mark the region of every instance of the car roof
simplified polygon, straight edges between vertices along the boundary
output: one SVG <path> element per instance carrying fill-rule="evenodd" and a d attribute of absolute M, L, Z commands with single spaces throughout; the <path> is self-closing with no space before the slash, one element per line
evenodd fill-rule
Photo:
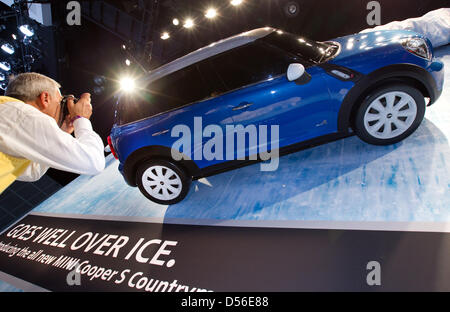
<path fill-rule="evenodd" d="M 213 56 L 240 46 L 247 44 L 264 37 L 277 30 L 271 27 L 265 27 L 248 31 L 213 43 L 190 53 L 166 64 L 150 72 L 144 79 L 147 84 L 162 77 Z"/>

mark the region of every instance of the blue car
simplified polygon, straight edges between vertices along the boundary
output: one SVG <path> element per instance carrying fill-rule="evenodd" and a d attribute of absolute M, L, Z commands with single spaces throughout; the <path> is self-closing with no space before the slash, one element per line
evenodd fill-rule
<path fill-rule="evenodd" d="M 152 71 L 146 76 L 135 81 L 137 88 L 134 92 L 122 91 L 116 106 L 116 118 L 108 142 L 115 157 L 120 161 L 119 170 L 129 185 L 138 187 L 148 199 L 161 204 L 173 204 L 182 200 L 188 193 L 191 181 L 250 163 L 268 159 L 261 156 L 276 151 L 279 155 L 355 134 L 367 143 L 379 145 L 393 144 L 404 139 L 414 132 L 423 120 L 426 106 L 433 104 L 442 93 L 444 74 L 443 63 L 433 58 L 433 50 L 430 41 L 422 35 L 408 31 L 382 31 L 357 34 L 320 42 L 272 28 L 260 28 L 219 41 L 180 58 Z M 237 136 L 236 129 L 244 129 L 244 143 L 230 145 L 226 139 Z M 211 149 L 212 143 L 227 141 L 226 150 L 219 151 L 218 145 Z M 181 141 L 181 131 L 190 131 L 192 139 Z M 202 155 L 202 151 L 209 149 L 215 156 Z M 261 136 L 257 140 L 251 139 L 254 133 Z"/>

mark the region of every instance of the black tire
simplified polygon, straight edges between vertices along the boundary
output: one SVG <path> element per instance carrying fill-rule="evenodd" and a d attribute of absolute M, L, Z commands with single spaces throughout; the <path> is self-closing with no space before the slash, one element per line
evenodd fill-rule
<path fill-rule="evenodd" d="M 355 127 L 355 132 L 359 138 L 368 143 L 376 145 L 388 145 L 396 143 L 404 139 L 413 133 L 420 125 L 424 117 L 426 104 L 422 93 L 415 88 L 408 85 L 400 84 L 392 84 L 394 85 L 385 86 L 375 90 L 363 101 L 356 114 L 354 123 Z M 388 108 L 382 102 L 387 101 L 387 97 L 383 100 L 383 96 L 389 94 L 394 94 L 390 92 L 396 92 L 400 94 L 408 94 L 414 101 L 416 106 L 415 119 L 413 112 L 410 117 L 397 117 L 388 111 L 384 112 L 378 112 L 373 106 L 377 99 L 380 99 L 380 102 L 386 110 Z M 400 115 L 400 111 L 413 110 L 414 103 L 410 102 L 402 105 L 401 101 L 409 97 L 395 96 L 394 105 L 396 113 Z M 365 122 L 366 113 L 371 115 L 369 116 L 384 115 L 386 113 L 384 120 L 391 120 L 387 123 L 383 124 L 382 120 L 378 120 L 384 125 L 377 131 L 373 131 L 379 124 L 375 121 Z M 391 133 L 391 137 L 377 137 L 383 135 L 385 124 L 389 124 Z M 405 128 L 404 129 L 397 127 L 397 124 Z M 398 136 L 394 134 L 398 132 Z M 400 123 L 402 120 L 404 123 Z M 399 108 L 399 106 L 404 106 Z"/>
<path fill-rule="evenodd" d="M 171 205 L 179 202 L 183 200 L 187 194 L 189 190 L 191 182 L 191 178 L 184 169 L 169 161 L 161 159 L 162 160 L 149 160 L 140 164 L 136 172 L 136 182 L 141 193 L 150 200 L 156 203 L 166 205 Z M 168 180 L 164 180 L 163 177 L 157 174 L 157 168 L 161 167 L 161 171 L 163 175 L 169 175 L 173 172 L 172 176 L 167 177 Z M 148 185 L 144 186 L 143 182 L 145 179 L 151 183 L 158 182 L 155 187 Z M 168 194 L 168 199 L 163 198 L 164 194 Z M 161 190 L 160 192 L 156 192 L 158 185 Z M 171 191 L 170 187 L 177 190 L 175 192 Z M 152 177 L 160 177 L 159 180 Z M 175 181 L 170 183 L 166 181 Z M 175 179 L 178 178 L 180 183 Z"/>

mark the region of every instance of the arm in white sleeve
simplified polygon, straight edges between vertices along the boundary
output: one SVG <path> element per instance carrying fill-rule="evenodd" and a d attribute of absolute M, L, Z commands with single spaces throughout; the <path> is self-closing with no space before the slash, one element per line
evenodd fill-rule
<path fill-rule="evenodd" d="M 29 182 L 33 182 L 37 181 L 46 173 L 49 168 L 48 166 L 42 166 L 41 164 L 34 162 L 32 162 L 22 174 L 21 176 L 17 178 L 18 181 Z"/>
<path fill-rule="evenodd" d="M 12 139 L 7 144 L 16 154 L 33 162 L 39 163 L 43 167 L 49 167 L 79 174 L 95 175 L 101 172 L 105 168 L 104 147 L 101 138 L 93 131 L 92 126 L 89 120 L 85 118 L 79 118 L 74 122 L 75 134 L 75 138 L 69 134 L 60 129 L 52 118 L 39 112 L 30 116 L 26 116 L 20 121 L 21 127 L 14 127 L 8 137 Z"/>

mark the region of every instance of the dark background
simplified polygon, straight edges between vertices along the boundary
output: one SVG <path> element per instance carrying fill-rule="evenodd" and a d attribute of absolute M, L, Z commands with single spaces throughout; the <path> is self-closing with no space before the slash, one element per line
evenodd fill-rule
<path fill-rule="evenodd" d="M 260 27 L 271 26 L 319 40 L 324 40 L 357 32 L 369 27 L 366 20 L 368 14 L 367 5 L 370 1 L 354 0 L 309 0 L 246 0 L 238 7 L 231 6 L 228 0 L 155 0 L 147 1 L 139 0 L 81 1 L 82 13 L 81 26 L 68 26 L 65 18 L 69 12 L 66 8 L 68 1 L 49 1 L 52 6 L 52 17 L 53 25 L 48 27 L 36 26 L 39 43 L 36 45 L 41 52 L 41 57 L 37 57 L 31 70 L 48 75 L 61 83 L 63 93 L 79 95 L 84 92 L 91 92 L 94 111 L 92 119 L 94 128 L 105 142 L 113 123 L 114 109 L 114 95 L 118 86 L 117 80 L 125 73 L 131 71 L 134 75 L 143 73 L 141 68 L 152 69 L 210 43 L 244 31 Z M 448 6 L 448 0 L 381 0 L 381 24 L 397 20 L 420 16 L 432 10 Z M 50 170 L 48 174 L 63 186 L 74 179 L 76 175 Z M 0 22 L 9 27 L 0 33 L 0 39 L 10 38 L 10 29 L 16 28 L 14 20 L 8 20 L 0 18 Z M 94 79 L 98 75 L 106 78 L 103 92 L 98 94 L 94 93 Z M 204 13 L 211 5 L 217 9 L 219 16 L 213 20 L 205 19 Z M 183 21 L 187 16 L 195 20 L 195 27 L 191 29 L 182 28 Z M 286 6 L 292 2 L 298 3 L 298 11 L 293 15 L 287 13 Z M 160 37 L 163 31 L 169 32 L 171 37 L 164 41 Z M 171 20 L 176 17 L 180 20 L 180 26 L 174 26 Z M 6 5 L 0 4 L 2 15 L 9 9 Z M 133 61 L 129 68 L 124 62 L 127 57 Z M 127 48 L 126 52 L 121 47 L 124 43 Z"/>

